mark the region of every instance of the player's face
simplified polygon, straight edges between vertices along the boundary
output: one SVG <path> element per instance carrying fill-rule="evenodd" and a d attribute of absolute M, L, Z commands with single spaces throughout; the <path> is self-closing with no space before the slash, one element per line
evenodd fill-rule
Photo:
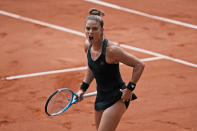
<path fill-rule="evenodd" d="M 100 39 L 103 33 L 103 28 L 101 28 L 100 23 L 94 20 L 87 20 L 85 25 L 85 29 L 86 37 L 89 41 L 91 43 L 98 42 Z"/>

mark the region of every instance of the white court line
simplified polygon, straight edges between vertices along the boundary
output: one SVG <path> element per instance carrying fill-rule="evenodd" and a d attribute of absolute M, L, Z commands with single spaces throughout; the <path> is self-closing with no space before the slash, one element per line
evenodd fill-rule
<path fill-rule="evenodd" d="M 197 29 L 197 25 L 190 24 L 175 20 L 174 20 L 167 18 L 162 17 L 153 15 L 146 13 L 131 9 L 126 8 L 113 4 L 106 2 L 105 2 L 98 0 L 85 0 L 85 1 L 101 5 L 112 8 L 119 10 L 120 10 L 134 14 L 146 17 L 153 19 L 162 21 L 178 25 L 194 29 Z"/>
<path fill-rule="evenodd" d="M 83 67 L 79 67 L 66 69 L 58 70 L 50 71 L 35 73 L 27 74 L 14 76 L 10 76 L 2 79 L 3 80 L 12 80 L 16 79 L 25 78 L 39 76 L 52 74 L 61 73 L 67 72 L 78 71 L 87 69 L 87 67 L 85 66 Z"/>
<path fill-rule="evenodd" d="M 143 49 L 137 48 L 132 46 L 121 44 L 120 45 L 120 46 L 125 48 L 128 49 L 143 53 L 155 56 L 161 57 L 165 59 L 170 60 L 174 62 L 175 62 L 189 66 L 196 68 L 197 68 L 197 64 L 193 64 L 193 63 L 182 60 L 175 58 L 164 55 L 150 51 Z"/>
<path fill-rule="evenodd" d="M 63 28 L 63 27 L 52 24 L 51 24 L 44 22 L 29 18 L 25 17 L 12 13 L 7 12 L 2 10 L 0 10 L 0 14 L 3 15 L 11 17 L 17 19 L 29 22 L 40 25 L 52 28 L 58 30 L 71 33 L 77 35 L 85 37 L 84 33 L 77 31 L 67 28 Z"/>
<path fill-rule="evenodd" d="M 78 71 L 87 69 L 87 66 L 82 67 L 71 68 L 59 70 L 50 71 L 35 73 L 21 75 L 13 76 L 6 77 L 1 79 L 2 80 L 11 80 L 25 78 L 39 76 L 52 74 L 63 73 L 67 72 Z M 140 59 L 143 61 L 152 61 L 162 59 L 162 57 L 149 57 L 151 58 L 146 58 Z"/>
<path fill-rule="evenodd" d="M 55 29 L 66 32 L 81 36 L 85 37 L 85 34 L 81 32 L 67 28 L 55 25 L 40 21 L 25 17 L 12 13 L 11 13 L 4 11 L 0 10 L 0 14 L 14 18 L 21 20 L 27 21 L 33 23 L 34 23 L 45 26 Z M 193 64 L 193 63 L 182 60 L 175 58 L 164 55 L 150 51 L 143 49 L 142 49 L 135 47 L 123 44 L 120 44 L 120 46 L 125 48 L 133 50 L 139 52 L 155 56 L 160 57 L 162 57 L 169 60 L 179 63 L 193 67 L 197 68 L 197 64 Z M 114 43 L 116 43 L 115 41 Z"/>

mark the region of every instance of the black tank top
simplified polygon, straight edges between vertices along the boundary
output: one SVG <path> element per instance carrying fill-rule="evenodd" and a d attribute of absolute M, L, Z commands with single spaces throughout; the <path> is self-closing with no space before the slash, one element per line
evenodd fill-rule
<path fill-rule="evenodd" d="M 122 79 L 121 76 L 119 69 L 119 64 L 110 64 L 106 63 L 106 48 L 108 43 L 108 39 L 104 39 L 102 49 L 102 51 L 99 57 L 94 61 L 92 60 L 90 51 L 92 46 L 92 45 L 89 46 L 87 55 L 88 61 L 88 65 L 91 70 L 92 71 L 96 81 L 97 85 L 97 94 L 96 103 L 95 101 L 96 107 L 95 105 L 96 110 L 102 110 L 110 106 L 115 102 L 121 98 L 121 94 L 120 89 L 125 87 L 125 84 Z"/>

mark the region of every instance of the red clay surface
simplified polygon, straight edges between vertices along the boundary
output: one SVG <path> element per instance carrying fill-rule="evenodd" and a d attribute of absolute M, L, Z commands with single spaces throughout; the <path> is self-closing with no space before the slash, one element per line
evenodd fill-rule
<path fill-rule="evenodd" d="M 82 0 L 60 0 L 56 1 L 50 0 L 22 0 L 18 1 L 10 0 L 0 1 L 0 10 L 2 10 L 23 16 L 83 32 L 84 26 L 84 21 L 88 14 L 88 10 L 93 7 L 103 10 L 107 14 L 104 18 L 105 24 L 105 36 L 110 40 L 152 51 L 187 61 L 197 64 L 197 45 L 197 30 L 151 19 L 91 3 L 86 2 Z M 146 68 L 137 86 L 136 93 L 139 99 L 133 102 L 123 117 L 118 127 L 117 131 L 193 131 L 197 130 L 197 100 L 197 83 L 196 79 L 197 73 L 197 69 L 192 67 L 171 61 L 163 59 L 161 60 L 145 62 Z M 95 97 L 87 98 L 82 102 L 73 106 L 67 111 L 61 115 L 56 117 L 48 117 L 44 112 L 44 106 L 47 98 L 55 89 L 67 87 L 77 91 L 84 75 L 85 71 L 76 71 L 71 72 L 49 75 L 12 80 L 0 80 L 0 131 L 67 131 L 95 131 L 94 114 L 94 101 Z M 0 78 L 11 76 L 39 72 L 77 67 L 86 66 L 86 56 L 83 49 L 84 38 L 65 32 L 60 31 L 47 27 L 0 15 Z M 108 2 L 116 4 L 127 8 L 134 9 L 155 15 L 170 18 L 197 25 L 196 6 L 197 2 L 193 0 L 187 1 L 182 0 L 164 1 L 159 0 L 156 2 L 153 0 L 146 1 L 138 0 L 127 0 L 121 1 L 105 0 Z M 131 78 L 132 69 L 124 65 L 121 65 L 121 73 L 126 83 Z M 133 54 L 140 58 L 147 58 L 152 56 L 129 50 Z M 89 92 L 95 91 L 95 80 L 88 91 Z"/>

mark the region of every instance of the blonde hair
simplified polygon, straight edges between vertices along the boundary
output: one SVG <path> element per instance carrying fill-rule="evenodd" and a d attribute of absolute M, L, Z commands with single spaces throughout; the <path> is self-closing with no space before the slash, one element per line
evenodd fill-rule
<path fill-rule="evenodd" d="M 103 19 L 102 21 L 102 16 L 105 16 L 104 12 L 96 9 L 97 8 L 91 8 L 89 11 L 89 15 L 86 20 L 86 22 L 89 20 L 94 20 L 100 23 L 101 28 L 103 28 L 104 24 Z"/>

